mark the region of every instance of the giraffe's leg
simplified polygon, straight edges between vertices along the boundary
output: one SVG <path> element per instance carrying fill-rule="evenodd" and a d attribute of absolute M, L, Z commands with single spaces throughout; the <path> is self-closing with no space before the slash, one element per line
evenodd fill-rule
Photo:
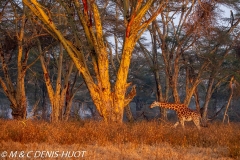
<path fill-rule="evenodd" d="M 193 121 L 196 126 L 199 130 L 201 129 L 200 125 L 200 121 L 199 118 L 194 118 Z"/>
<path fill-rule="evenodd" d="M 181 123 L 183 129 L 185 129 L 184 122 L 184 120 L 182 119 L 180 119 L 180 123 Z"/>
<path fill-rule="evenodd" d="M 173 127 L 176 128 L 178 126 L 179 122 L 178 120 L 174 125 Z"/>

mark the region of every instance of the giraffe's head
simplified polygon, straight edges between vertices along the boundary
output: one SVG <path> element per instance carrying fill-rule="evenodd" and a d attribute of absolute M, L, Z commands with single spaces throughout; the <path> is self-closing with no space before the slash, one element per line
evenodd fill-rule
<path fill-rule="evenodd" d="M 155 101 L 148 107 L 151 108 L 155 107 L 159 105 L 157 101 Z"/>

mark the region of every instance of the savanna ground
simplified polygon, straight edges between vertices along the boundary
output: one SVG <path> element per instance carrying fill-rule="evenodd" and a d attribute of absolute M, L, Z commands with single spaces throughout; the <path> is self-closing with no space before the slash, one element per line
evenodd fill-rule
<path fill-rule="evenodd" d="M 102 122 L 91 121 L 77 122 L 64 122 L 52 124 L 47 122 L 31 121 L 0 120 L 0 159 L 73 159 L 87 159 L 96 160 L 101 159 L 106 160 L 119 159 L 134 160 L 175 159 L 181 160 L 189 159 L 193 160 L 212 159 L 240 159 L 240 123 L 220 124 L 222 123 L 211 123 L 208 127 L 198 131 L 196 127 L 191 123 L 186 123 L 186 129 L 184 130 L 179 126 L 175 129 L 171 127 L 173 123 L 160 123 L 156 121 L 145 122 L 145 121 L 133 123 L 113 124 L 106 124 Z M 59 156 L 62 152 L 83 154 L 84 150 L 84 156 L 74 155 L 79 158 L 64 158 Z M 45 151 L 52 151 L 53 154 L 47 158 Z M 39 154 L 34 157 L 37 151 L 42 153 L 44 158 L 40 158 Z M 17 150 L 16 156 L 9 157 L 10 152 L 15 153 Z M 20 156 L 20 151 L 24 151 L 25 156 Z M 26 158 L 29 151 L 31 158 Z M 53 158 L 57 150 L 59 154 Z"/>

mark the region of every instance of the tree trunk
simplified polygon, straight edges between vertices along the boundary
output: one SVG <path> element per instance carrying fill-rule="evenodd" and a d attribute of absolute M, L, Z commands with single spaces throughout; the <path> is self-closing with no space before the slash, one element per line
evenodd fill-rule
<path fill-rule="evenodd" d="M 51 105 L 52 103 L 51 109 L 52 107 L 51 118 L 51 122 L 57 122 L 62 120 L 62 113 L 61 108 L 62 110 L 61 105 L 62 107 L 61 101 L 59 97 L 55 97 L 54 100 L 53 104 L 52 102 Z"/>
<path fill-rule="evenodd" d="M 199 101 L 200 103 L 198 91 L 197 86 L 194 92 L 194 96 L 196 108 L 196 111 L 197 109 L 198 113 L 202 113 L 200 111 L 200 106 Z"/>
<path fill-rule="evenodd" d="M 157 90 L 157 93 L 156 98 L 157 96 L 157 101 L 162 102 L 164 102 L 164 97 L 163 99 L 161 85 L 159 77 L 160 77 L 159 72 L 159 70 L 155 70 L 154 72 L 156 85 L 157 87 L 156 86 Z M 167 109 L 163 108 L 160 108 L 161 119 L 162 118 L 165 122 L 167 119 Z"/>
<path fill-rule="evenodd" d="M 51 122 L 56 122 L 61 121 L 64 119 L 63 110 L 65 106 L 66 97 L 67 95 L 66 94 L 68 90 L 69 86 L 69 82 L 70 76 L 72 72 L 73 66 L 74 66 L 73 62 L 70 63 L 67 71 L 67 74 L 63 76 L 62 72 L 63 68 L 63 47 L 60 43 L 60 48 L 57 66 L 57 78 L 55 86 L 56 86 L 54 91 L 54 89 L 52 83 L 50 79 L 45 60 L 43 56 L 43 53 L 41 45 L 39 38 L 37 41 L 38 45 L 38 49 L 40 53 L 40 60 L 43 71 L 44 77 L 45 82 L 49 98 L 51 105 Z M 64 83 L 62 88 L 62 86 L 62 77 L 64 77 Z"/>
<path fill-rule="evenodd" d="M 64 120 L 67 121 L 69 120 L 70 113 L 73 101 L 73 97 L 74 98 L 72 95 L 69 100 L 68 99 L 67 103 L 65 107 L 65 111 L 63 117 Z"/>
<path fill-rule="evenodd" d="M 222 122 L 224 123 L 226 118 L 228 109 L 230 105 L 233 95 L 233 83 L 234 77 L 232 77 L 229 85 L 231 91 L 230 94 L 226 108 L 224 114 L 223 121 Z"/>
<path fill-rule="evenodd" d="M 127 105 L 125 108 L 126 118 L 127 116 L 127 118 L 130 123 L 134 122 L 134 118 L 132 114 L 130 105 Z"/>
<path fill-rule="evenodd" d="M 28 48 L 24 48 L 24 45 L 28 45 L 23 43 L 25 28 L 26 19 L 25 12 L 25 8 L 23 4 L 23 11 L 21 16 L 16 12 L 14 12 L 14 16 L 16 16 L 12 18 L 15 20 L 16 26 L 15 31 L 15 35 L 17 40 L 13 42 L 16 43 L 17 41 L 17 62 L 16 60 L 17 66 L 17 79 L 15 79 L 16 85 L 15 87 L 9 73 L 8 63 L 6 62 L 10 59 L 6 59 L 5 55 L 6 53 L 10 54 L 14 54 L 12 50 L 8 50 L 8 48 L 3 48 L 2 44 L 0 44 L 0 52 L 1 66 L 3 71 L 4 79 L 0 76 L 0 83 L 3 89 L 5 95 L 6 95 L 10 102 L 10 107 L 12 110 L 12 115 L 14 119 L 26 119 L 27 113 L 26 109 L 27 107 L 27 100 L 25 92 L 25 83 L 24 81 L 27 69 L 31 66 L 26 64 L 28 59 L 30 49 Z M 5 44 L 6 47 L 9 44 Z"/>
<path fill-rule="evenodd" d="M 47 101 L 46 103 L 47 99 L 46 93 L 47 95 L 46 91 L 46 87 L 44 82 L 43 81 L 41 85 L 42 91 L 42 106 L 41 111 L 42 109 L 42 114 L 41 118 L 44 120 L 47 120 Z"/>
<path fill-rule="evenodd" d="M 156 30 L 155 26 L 156 27 L 154 24 L 156 23 L 152 23 L 152 28 L 153 36 L 152 34 L 153 38 L 152 40 L 153 42 L 153 62 L 154 74 L 156 86 L 157 92 L 157 101 L 162 102 L 164 102 L 163 94 L 160 80 L 160 73 L 159 73 L 160 71 L 158 59 L 157 46 L 157 39 Z M 160 108 L 161 119 L 162 118 L 165 122 L 167 119 L 167 110 L 164 108 Z M 165 96 L 167 96 L 166 94 Z"/>
<path fill-rule="evenodd" d="M 172 82 L 172 87 L 174 102 L 177 103 L 181 103 L 180 97 L 178 92 L 179 88 L 177 87 L 179 87 L 178 83 L 179 85 L 178 81 L 179 75 L 180 66 L 179 61 L 182 53 L 180 52 L 180 48 L 177 48 L 175 60 L 174 58 L 173 71 L 173 73 L 171 78 Z M 171 54 L 173 54 L 172 52 Z"/>
<path fill-rule="evenodd" d="M 207 126 L 208 116 L 208 105 L 210 101 L 212 94 L 212 90 L 214 82 L 214 78 L 210 77 L 209 79 L 207 91 L 205 99 L 205 102 L 203 108 L 202 120 L 202 124 L 203 126 Z"/>
<path fill-rule="evenodd" d="M 20 71 L 22 70 L 20 69 L 19 68 L 18 83 L 17 81 L 16 97 L 17 102 L 16 111 L 13 107 L 12 110 L 13 110 L 12 114 L 14 118 L 21 117 L 21 119 L 26 119 L 27 113 L 27 101 L 25 93 L 25 83 L 24 81 L 25 77 L 25 73 Z M 22 68 L 22 66 L 19 67 Z"/>
<path fill-rule="evenodd" d="M 26 109 L 26 105 L 23 104 L 23 105 L 20 104 L 15 107 L 13 107 L 12 103 L 10 106 L 11 110 L 12 108 L 12 113 L 11 113 L 13 117 L 13 119 L 20 120 L 26 119 L 27 114 Z"/>

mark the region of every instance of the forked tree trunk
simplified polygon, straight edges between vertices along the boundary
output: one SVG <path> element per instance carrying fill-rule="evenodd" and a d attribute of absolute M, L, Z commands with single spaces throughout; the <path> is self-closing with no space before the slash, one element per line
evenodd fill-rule
<path fill-rule="evenodd" d="M 63 58 L 63 49 L 62 45 L 60 45 L 60 49 L 59 56 L 57 77 L 55 90 L 54 91 L 53 86 L 49 76 L 49 73 L 47 69 L 43 55 L 42 56 L 43 52 L 40 43 L 39 39 L 38 41 L 38 48 L 41 55 L 40 58 L 41 63 L 44 75 L 44 78 L 48 94 L 51 105 L 51 122 L 55 122 L 62 121 L 64 118 L 63 111 L 65 106 L 66 94 L 67 92 L 69 79 L 72 72 L 73 67 L 73 63 L 72 62 L 69 64 L 69 68 L 66 75 L 64 76 L 62 75 L 62 71 L 63 67 L 62 68 Z M 62 84 L 62 76 L 64 77 L 64 81 L 62 86 Z"/>
<path fill-rule="evenodd" d="M 24 80 L 25 75 L 20 73 L 19 74 L 17 84 L 17 89 L 12 88 L 11 90 L 9 87 L 11 84 L 12 86 L 12 83 L 10 79 L 9 80 L 5 82 L 0 77 L 0 83 L 3 89 L 5 94 L 9 100 L 11 104 L 10 105 L 11 110 L 12 108 L 12 113 L 13 119 L 26 119 L 27 113 L 26 109 L 27 107 L 27 102 L 25 93 Z"/>
<path fill-rule="evenodd" d="M 27 108 L 26 99 L 23 98 L 20 103 L 19 101 L 17 104 L 17 106 L 13 106 L 15 105 L 11 104 L 10 107 L 12 109 L 12 113 L 11 113 L 13 117 L 13 119 L 22 120 L 22 119 L 26 119 L 27 113 Z"/>
<path fill-rule="evenodd" d="M 13 81 L 11 80 L 11 76 L 9 72 L 8 63 L 7 64 L 8 59 L 5 56 L 6 52 L 9 54 L 13 54 L 11 50 L 7 50 L 6 48 L 2 48 L 2 46 L 0 43 L 0 59 L 2 64 L 1 65 L 3 72 L 4 78 L 0 77 L 0 83 L 3 89 L 5 95 L 6 95 L 10 102 L 10 107 L 12 110 L 12 115 L 14 119 L 26 119 L 27 111 L 26 112 L 27 104 L 27 100 L 25 90 L 25 83 L 24 81 L 27 69 L 31 66 L 34 62 L 28 66 L 27 62 L 29 55 L 30 49 L 24 49 L 24 45 L 28 45 L 26 44 L 23 45 L 24 34 L 26 21 L 25 12 L 25 8 L 23 5 L 23 12 L 21 16 L 20 16 L 15 11 L 16 29 L 15 27 L 16 32 L 15 33 L 17 38 L 17 40 L 12 42 L 16 43 L 17 41 L 17 79 L 13 80 L 16 82 L 16 86 L 13 85 Z M 20 26 L 22 27 L 18 27 L 18 25 Z M 7 45 L 9 44 L 4 44 Z"/>
<path fill-rule="evenodd" d="M 83 27 L 90 49 L 92 51 L 91 57 L 94 71 L 96 76 L 92 78 L 83 53 L 78 45 L 81 44 L 79 38 L 75 38 L 75 45 L 64 37 L 51 18 L 44 11 L 42 6 L 36 0 L 22 0 L 38 18 L 47 26 L 50 31 L 52 36 L 60 41 L 72 59 L 75 65 L 83 77 L 95 105 L 100 114 L 106 122 L 117 122 L 121 123 L 123 119 L 123 114 L 124 108 L 132 99 L 137 94 L 134 86 L 128 95 L 126 95 L 127 88 L 131 85 L 127 81 L 128 74 L 132 52 L 137 41 L 149 25 L 165 7 L 168 1 L 161 1 L 155 11 L 146 21 L 144 16 L 152 5 L 154 1 L 153 0 L 149 0 L 145 2 L 141 1 L 137 1 L 131 4 L 136 6 L 131 6 L 124 0 L 124 20 L 126 28 L 121 60 L 117 74 L 115 86 L 111 86 L 109 71 L 108 51 L 105 42 L 100 14 L 98 8 L 97 3 L 93 1 L 82 0 L 82 6 L 79 1 L 75 0 L 72 8 L 69 8 L 69 5 L 61 3 L 70 16 L 72 13 L 72 9 L 76 7 L 76 12 L 80 22 Z M 69 16 L 70 24 L 76 23 L 76 20 Z M 73 29 L 72 31 L 75 37 L 79 34 Z M 131 13 L 128 12 L 132 9 Z"/>

